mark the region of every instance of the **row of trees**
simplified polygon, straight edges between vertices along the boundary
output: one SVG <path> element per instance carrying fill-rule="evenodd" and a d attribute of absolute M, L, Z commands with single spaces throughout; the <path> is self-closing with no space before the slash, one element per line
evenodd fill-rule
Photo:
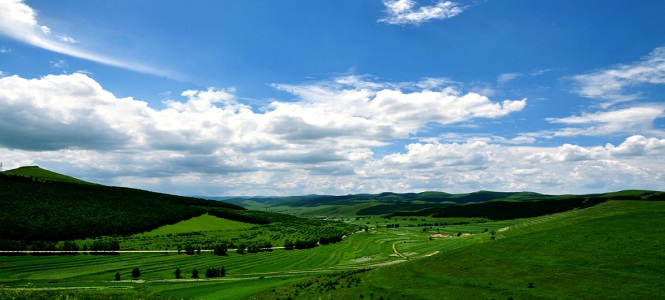
<path fill-rule="evenodd" d="M 224 265 L 220 268 L 210 268 L 206 269 L 205 277 L 207 278 L 226 277 L 226 271 Z M 139 268 L 134 268 L 132 271 L 131 276 L 133 280 L 137 280 L 141 277 L 141 272 Z M 176 268 L 175 273 L 175 279 L 182 279 L 183 277 L 180 268 Z M 194 268 L 192 272 L 191 278 L 199 278 L 199 273 L 198 269 Z M 118 272 L 116 272 L 115 277 L 115 281 L 121 281 L 121 274 Z"/>

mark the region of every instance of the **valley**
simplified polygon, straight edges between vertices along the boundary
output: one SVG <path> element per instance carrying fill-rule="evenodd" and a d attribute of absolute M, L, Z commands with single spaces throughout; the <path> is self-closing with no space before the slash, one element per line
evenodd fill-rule
<path fill-rule="evenodd" d="M 394 211 L 396 207 L 406 207 L 409 203 L 395 193 L 389 200 L 374 196 L 366 202 L 348 197 L 323 203 L 264 201 L 262 210 L 246 210 L 237 205 L 251 201 L 258 207 L 259 200 L 244 200 L 219 208 L 205 200 L 160 200 L 189 205 L 196 215 L 140 232 L 91 236 L 77 239 L 44 241 L 10 240 L 12 225 L 3 225 L 3 245 L 15 246 L 0 255 L 0 299 L 250 299 L 460 299 L 479 298 L 512 299 L 597 298 L 656 298 L 663 293 L 660 283 L 664 279 L 665 257 L 665 204 L 659 191 L 626 191 L 602 195 L 546 196 L 539 200 L 532 194 L 495 194 L 506 198 L 462 203 L 416 200 L 418 210 Z M 491 203 L 492 212 L 514 209 L 517 198 L 534 203 L 526 207 L 537 216 L 492 220 L 479 209 L 477 216 L 433 217 L 445 207 L 482 207 L 483 203 Z M 538 201 L 563 201 L 567 199 L 583 199 L 578 207 L 555 213 L 541 213 Z M 73 184 L 80 188 L 81 183 L 62 183 L 33 178 L 29 183 L 21 181 L 19 185 L 30 186 L 19 199 L 25 199 L 36 186 L 45 193 L 53 186 L 66 191 L 60 184 Z M 300 211 L 302 215 L 317 214 L 316 218 L 270 212 L 277 210 Z M 18 205 L 6 193 L 2 199 L 8 207 Z M 115 249 L 92 249 L 94 245 L 118 245 Z M 15 177 L 2 182 L 17 189 Z M 372 208 L 382 213 L 357 214 Z M 473 199 L 473 194 L 453 198 Z M 215 211 L 234 219 L 220 218 Z M 321 215 L 322 210 L 339 214 Z M 428 203 L 436 203 L 429 208 L 422 208 Z"/>

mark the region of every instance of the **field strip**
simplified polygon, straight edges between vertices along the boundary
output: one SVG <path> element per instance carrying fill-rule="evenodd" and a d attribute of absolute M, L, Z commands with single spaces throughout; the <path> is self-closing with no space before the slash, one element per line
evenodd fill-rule
<path fill-rule="evenodd" d="M 436 251 L 434 252 L 426 255 L 424 256 L 429 257 L 440 253 L 440 251 Z"/>
<path fill-rule="evenodd" d="M 12 290 L 24 290 L 28 291 L 43 290 L 99 290 L 114 289 L 118 290 L 123 289 L 130 289 L 134 287 L 130 286 L 73 286 L 71 287 L 41 287 L 23 288 L 19 288 L 3 287 L 3 289 Z"/>
<path fill-rule="evenodd" d="M 6 250 L 0 250 L 0 253 L 5 253 L 36 254 L 83 254 L 100 255 L 111 254 L 109 255 L 124 253 L 178 253 L 178 250 L 127 250 L 105 251 L 98 251 L 94 252 L 90 251 L 57 251 L 35 250 L 37 251 L 29 250 L 18 250 L 14 251 Z M 286 247 L 280 246 L 276 247 L 272 247 L 271 250 L 283 249 Z M 201 249 L 200 252 L 212 252 L 215 250 L 207 249 Z M 228 249 L 229 252 L 237 252 L 237 249 Z M 180 252 L 184 254 L 184 251 L 180 251 Z"/>

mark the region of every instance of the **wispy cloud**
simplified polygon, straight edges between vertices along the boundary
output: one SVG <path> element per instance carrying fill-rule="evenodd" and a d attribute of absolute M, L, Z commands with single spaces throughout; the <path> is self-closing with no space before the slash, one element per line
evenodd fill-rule
<path fill-rule="evenodd" d="M 433 5 L 429 6 L 421 6 L 416 9 L 416 2 L 413 0 L 384 0 L 383 3 L 386 8 L 385 10 L 386 16 L 378 21 L 382 22 L 400 25 L 411 24 L 415 25 L 432 20 L 437 20 L 452 18 L 463 12 L 464 9 L 457 3 L 449 1 L 440 1 Z"/>
<path fill-rule="evenodd" d="M 640 98 L 640 93 L 628 91 L 631 87 L 635 87 L 647 84 L 665 84 L 665 47 L 658 47 L 650 55 L 639 61 L 629 64 L 618 65 L 617 67 L 597 71 L 592 73 L 573 76 L 572 80 L 576 82 L 577 86 L 575 92 L 584 97 L 609 101 L 603 105 L 608 107 L 617 103 L 635 100 Z"/>
<path fill-rule="evenodd" d="M 522 74 L 518 73 L 503 73 L 505 74 L 500 74 L 497 79 L 497 83 L 500 85 L 503 85 L 508 83 L 522 76 Z"/>
<path fill-rule="evenodd" d="M 65 35 L 56 35 L 59 41 L 68 43 L 75 44 L 79 42 L 75 40 L 75 39 L 69 36 Z"/>
<path fill-rule="evenodd" d="M 167 77 L 177 77 L 177 75 L 167 71 L 155 68 L 138 63 L 97 54 L 87 50 L 79 46 L 75 47 L 73 44 L 79 45 L 75 39 L 68 35 L 64 34 L 58 34 L 53 37 L 51 28 L 38 22 L 36 11 L 26 4 L 21 0 L 0 0 L 0 34 L 31 45 L 51 51 L 107 65 L 144 73 Z"/>

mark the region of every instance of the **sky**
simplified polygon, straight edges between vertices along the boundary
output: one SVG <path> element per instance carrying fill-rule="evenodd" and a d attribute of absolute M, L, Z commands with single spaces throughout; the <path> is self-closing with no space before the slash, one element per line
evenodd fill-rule
<path fill-rule="evenodd" d="M 31 164 L 93 182 L 184 195 L 217 196 L 253 196 L 440 191 L 460 194 L 479 190 L 536 192 L 552 194 L 607 192 L 628 189 L 665 190 L 665 17 L 665 1 L 547 0 L 356 0 L 218 1 L 130 0 L 94 1 L 0 0 L 0 160 L 5 170 Z"/>

